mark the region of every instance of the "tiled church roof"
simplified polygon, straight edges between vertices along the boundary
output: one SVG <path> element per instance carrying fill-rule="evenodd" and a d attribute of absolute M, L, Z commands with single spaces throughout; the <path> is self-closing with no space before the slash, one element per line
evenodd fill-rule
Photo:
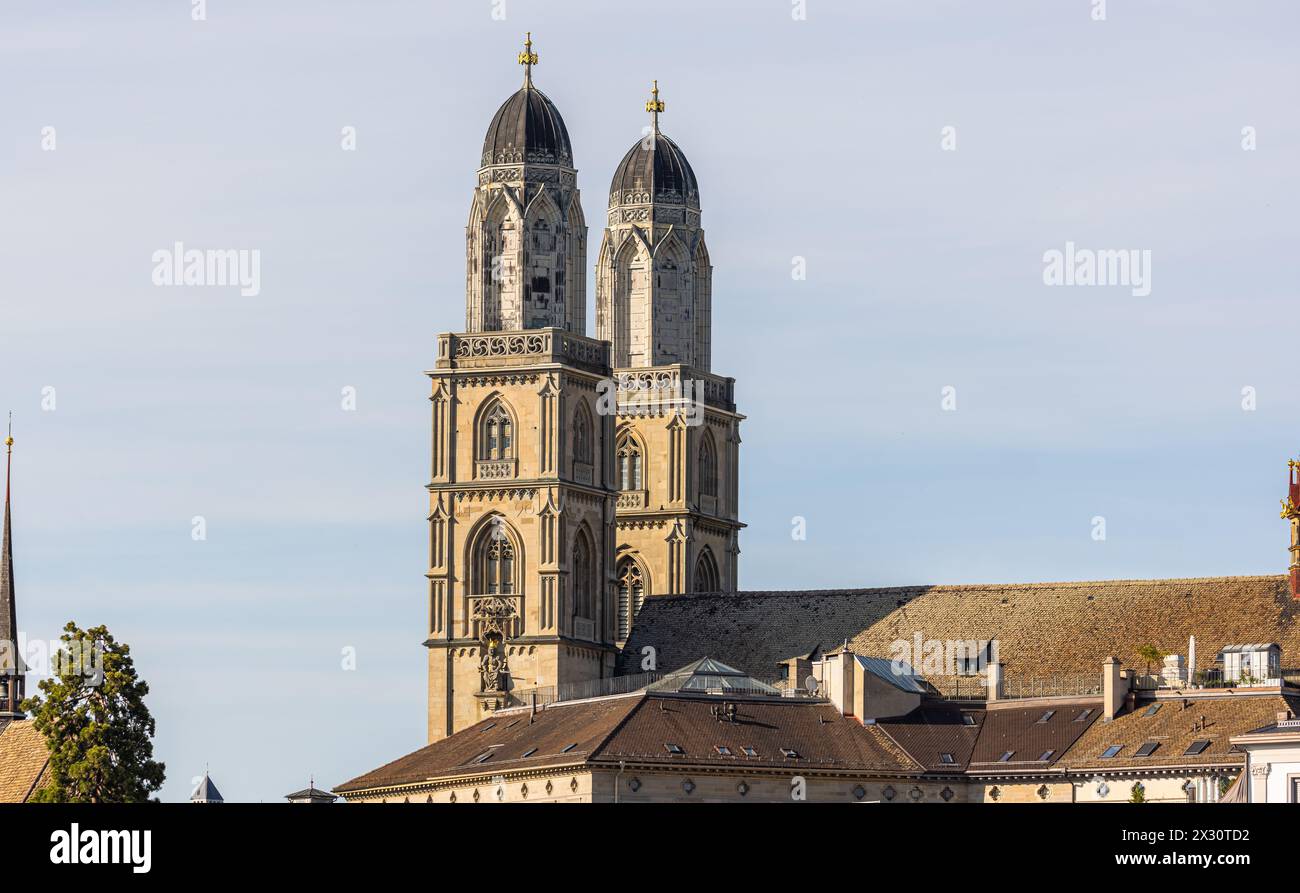
<path fill-rule="evenodd" d="M 30 720 L 15 720 L 0 725 L 0 803 L 22 803 L 41 786 L 48 770 L 49 752 L 44 736 L 38 731 Z"/>
<path fill-rule="evenodd" d="M 1146 668 L 1135 652 L 1145 643 L 1185 655 L 1189 635 L 1196 635 L 1199 668 L 1207 665 L 1221 647 L 1244 641 L 1277 641 L 1283 649 L 1283 664 L 1300 666 L 1300 605 L 1288 596 L 1286 578 L 1280 575 L 1166 580 L 900 587 L 875 589 L 734 593 L 646 598 L 621 657 L 621 672 L 640 672 L 643 647 L 655 647 L 658 666 L 673 667 L 709 655 L 763 679 L 777 675 L 782 660 L 848 642 L 855 653 L 889 657 L 891 644 L 919 633 L 926 640 L 998 640 L 998 656 L 1009 676 L 1096 675 L 1105 657 L 1114 654 L 1127 666 Z"/>

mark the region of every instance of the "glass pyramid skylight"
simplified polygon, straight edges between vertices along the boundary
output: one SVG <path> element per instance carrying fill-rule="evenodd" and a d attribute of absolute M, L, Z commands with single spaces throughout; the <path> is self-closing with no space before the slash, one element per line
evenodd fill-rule
<path fill-rule="evenodd" d="M 763 683 L 734 668 L 708 657 L 704 657 L 664 676 L 664 677 L 646 687 L 648 691 L 763 695 L 780 696 L 780 691 L 769 684 Z"/>

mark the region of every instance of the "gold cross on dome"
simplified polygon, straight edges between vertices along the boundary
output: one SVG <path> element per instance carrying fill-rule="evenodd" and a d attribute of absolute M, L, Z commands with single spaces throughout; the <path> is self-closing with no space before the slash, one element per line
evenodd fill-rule
<path fill-rule="evenodd" d="M 659 113 L 664 112 L 666 107 L 664 102 L 659 99 L 659 92 L 656 79 L 652 83 L 652 97 L 645 105 L 645 111 L 652 113 L 652 126 L 654 131 L 658 132 L 658 117 Z"/>
<path fill-rule="evenodd" d="M 539 63 L 539 57 L 537 53 L 532 51 L 531 32 L 526 32 L 526 38 L 524 51 L 519 53 L 517 57 L 518 63 L 525 66 L 525 84 L 531 84 L 531 67 Z"/>

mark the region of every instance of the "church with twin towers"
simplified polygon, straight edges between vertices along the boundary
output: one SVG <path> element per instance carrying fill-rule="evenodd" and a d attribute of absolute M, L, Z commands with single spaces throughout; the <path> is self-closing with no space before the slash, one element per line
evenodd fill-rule
<path fill-rule="evenodd" d="M 482 150 L 466 228 L 466 331 L 441 334 L 433 370 L 428 591 L 428 737 L 434 742 L 479 721 L 501 707 L 526 703 L 532 691 L 592 682 L 614 675 L 616 659 L 645 599 L 665 594 L 734 591 L 737 585 L 739 425 L 732 379 L 711 372 L 712 269 L 703 231 L 699 183 L 682 149 L 659 128 L 664 105 L 656 84 L 646 105 L 650 123 L 614 169 L 595 271 L 596 333 L 587 333 L 587 230 L 570 136 L 558 108 L 533 82 L 538 57 L 529 38 L 517 59 L 523 67 L 523 85 L 491 116 Z"/>

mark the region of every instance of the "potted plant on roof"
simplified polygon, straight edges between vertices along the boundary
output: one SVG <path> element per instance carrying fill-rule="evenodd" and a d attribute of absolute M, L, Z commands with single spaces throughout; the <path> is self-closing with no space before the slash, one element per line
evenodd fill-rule
<path fill-rule="evenodd" d="M 1151 667 L 1153 663 L 1161 663 L 1168 654 L 1153 644 L 1144 644 L 1138 650 L 1138 656 L 1146 661 L 1146 678 L 1151 679 Z"/>

